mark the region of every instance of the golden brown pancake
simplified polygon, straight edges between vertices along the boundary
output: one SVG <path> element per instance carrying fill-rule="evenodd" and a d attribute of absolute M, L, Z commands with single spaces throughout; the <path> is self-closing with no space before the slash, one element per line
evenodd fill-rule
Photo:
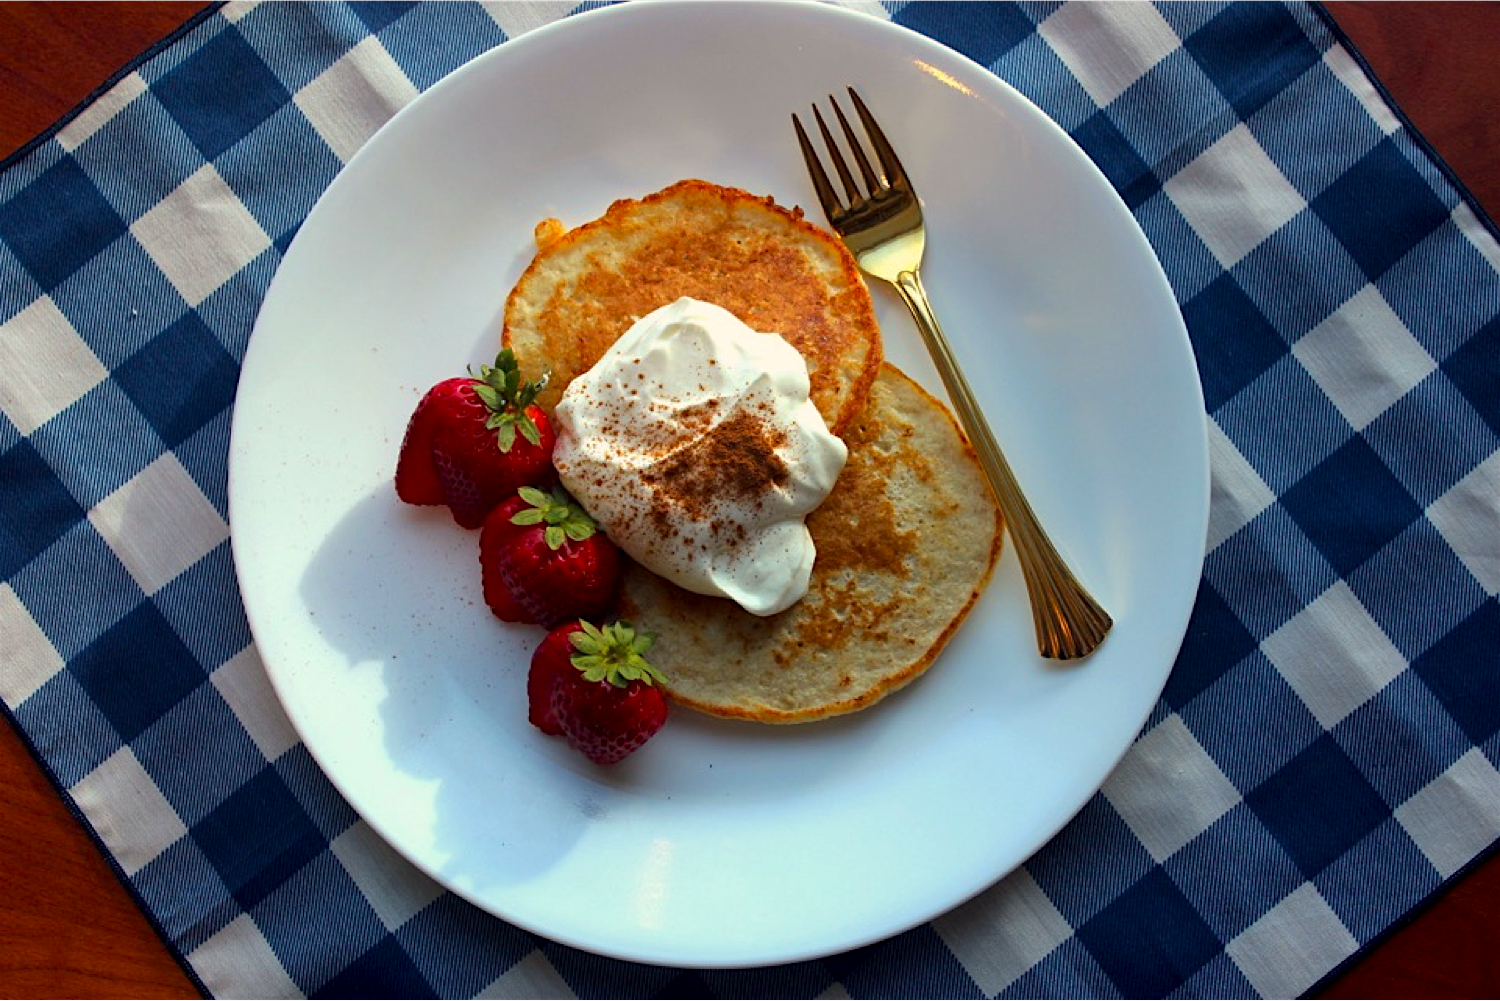
<path fill-rule="evenodd" d="M 666 692 L 679 704 L 715 715 L 769 723 L 802 723 L 865 708 L 916 679 L 931 665 L 970 611 L 992 573 L 1001 548 L 1001 518 L 975 456 L 946 407 L 883 358 L 881 342 L 867 286 L 842 241 L 765 197 L 690 179 L 640 199 L 616 201 L 602 217 L 570 231 L 553 218 L 536 226 L 537 255 L 507 300 L 502 342 L 513 349 L 529 379 L 551 370 L 551 384 L 538 402 L 550 410 L 570 381 L 589 368 L 636 319 L 683 296 L 719 304 L 754 329 L 779 333 L 807 359 L 814 404 L 849 447 L 848 461 L 829 499 L 807 519 L 818 552 L 808 596 L 781 614 L 758 618 L 727 599 L 692 594 L 632 563 L 627 571 L 619 613 L 659 636 L 649 658 L 667 675 Z"/>
<path fill-rule="evenodd" d="M 571 380 L 588 369 L 637 318 L 685 296 L 720 305 L 757 331 L 779 333 L 801 353 L 808 364 L 812 398 L 830 429 L 838 435 L 861 411 L 884 356 L 870 294 L 851 255 L 838 239 L 768 198 L 698 180 L 684 180 L 645 198 L 616 201 L 601 218 L 567 231 L 554 219 L 537 226 L 538 254 L 520 278 L 506 304 L 502 342 L 513 349 L 528 379 L 550 369 L 551 381 L 538 402 L 549 411 Z"/>
<path fill-rule="evenodd" d="M 933 662 L 970 611 L 990 577 L 1001 549 L 1002 520 L 972 449 L 945 406 L 893 366 L 885 364 L 872 388 L 867 408 L 844 430 L 849 459 L 829 499 L 807 519 L 818 552 L 808 595 L 786 611 L 764 619 L 747 613 L 727 599 L 694 595 L 637 566 L 627 570 L 620 615 L 659 636 L 648 657 L 667 676 L 666 692 L 678 703 L 713 715 L 772 723 L 804 722 L 864 709 L 919 677 Z"/>

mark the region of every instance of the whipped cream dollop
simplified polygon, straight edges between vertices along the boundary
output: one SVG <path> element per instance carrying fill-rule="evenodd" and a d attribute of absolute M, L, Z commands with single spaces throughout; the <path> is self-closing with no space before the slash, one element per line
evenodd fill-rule
<path fill-rule="evenodd" d="M 692 592 L 730 598 L 755 615 L 767 616 L 786 609 L 806 594 L 816 549 L 803 519 L 827 497 L 848 456 L 844 443 L 831 433 L 809 397 L 809 378 L 804 357 L 776 332 L 756 332 L 723 307 L 684 297 L 641 318 L 590 369 L 569 384 L 554 412 L 557 435 L 554 462 L 564 485 L 626 553 L 647 568 Z"/>

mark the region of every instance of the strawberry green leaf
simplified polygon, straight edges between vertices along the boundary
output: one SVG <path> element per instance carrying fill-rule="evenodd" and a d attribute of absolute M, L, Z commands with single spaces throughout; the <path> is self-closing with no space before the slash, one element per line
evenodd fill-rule
<path fill-rule="evenodd" d="M 523 410 L 515 420 L 514 425 L 528 442 L 534 446 L 540 446 L 541 438 L 540 431 L 532 417 Z"/>
<path fill-rule="evenodd" d="M 569 634 L 570 643 L 583 654 L 599 654 L 605 646 L 605 638 L 598 628 L 587 621 L 579 620 L 580 630 Z"/>
<path fill-rule="evenodd" d="M 515 440 L 516 434 L 516 428 L 513 422 L 503 422 L 497 430 L 497 441 L 502 452 L 509 452 Z"/>
<path fill-rule="evenodd" d="M 504 394 L 488 383 L 482 382 L 474 382 L 474 394 L 492 411 L 502 411 L 506 406 Z"/>

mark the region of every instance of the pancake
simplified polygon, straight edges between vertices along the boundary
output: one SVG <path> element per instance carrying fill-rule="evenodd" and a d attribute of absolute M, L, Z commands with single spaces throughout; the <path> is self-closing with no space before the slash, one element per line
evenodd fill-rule
<path fill-rule="evenodd" d="M 619 615 L 658 635 L 649 657 L 666 676 L 665 691 L 676 703 L 714 715 L 777 724 L 806 722 L 863 709 L 915 680 L 931 665 L 968 614 L 991 576 L 1001 548 L 1002 521 L 974 452 L 945 406 L 894 366 L 885 363 L 872 388 L 867 407 L 844 431 L 850 458 L 829 498 L 806 521 L 818 550 L 808 595 L 783 613 L 763 618 L 749 614 L 729 600 L 692 594 L 637 566 L 627 569 Z"/>
<path fill-rule="evenodd" d="M 533 380 L 549 369 L 552 380 L 537 402 L 549 411 L 573 378 L 587 370 L 636 319 L 685 295 L 726 308 L 754 330 L 779 333 L 801 353 L 808 364 L 812 398 L 830 429 L 838 435 L 862 410 L 883 358 L 880 335 L 869 292 L 851 255 L 837 237 L 807 222 L 799 209 L 789 210 L 744 191 L 689 179 L 639 199 L 616 201 L 601 218 L 567 231 L 554 219 L 537 226 L 538 252 L 513 289 L 506 303 L 501 343 L 514 349 L 526 377 Z"/>

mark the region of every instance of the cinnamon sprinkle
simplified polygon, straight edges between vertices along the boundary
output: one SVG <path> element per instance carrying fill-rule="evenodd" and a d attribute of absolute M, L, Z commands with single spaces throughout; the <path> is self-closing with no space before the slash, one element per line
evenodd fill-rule
<path fill-rule="evenodd" d="M 788 443 L 786 432 L 753 413 L 741 411 L 719 423 L 698 439 L 643 475 L 644 480 L 658 490 L 658 498 L 678 508 L 693 520 L 707 521 L 719 501 L 753 502 L 790 480 L 790 471 L 778 451 Z"/>

